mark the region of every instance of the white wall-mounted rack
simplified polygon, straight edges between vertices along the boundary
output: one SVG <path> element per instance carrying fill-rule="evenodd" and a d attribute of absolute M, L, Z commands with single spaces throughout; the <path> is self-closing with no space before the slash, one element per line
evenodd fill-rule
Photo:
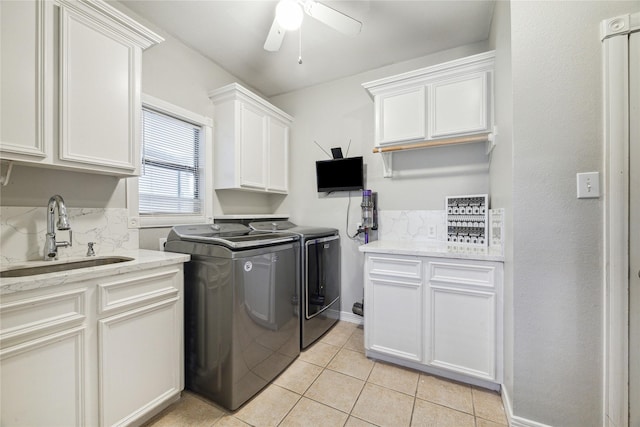
<path fill-rule="evenodd" d="M 495 146 L 494 133 L 485 133 L 481 134 L 458 137 L 434 140 L 430 140 L 396 145 L 382 146 L 373 147 L 373 153 L 378 153 L 382 154 L 383 164 L 383 177 L 388 178 L 393 177 L 392 156 L 393 152 L 408 150 L 447 146 L 474 143 L 486 143 L 486 154 L 489 155 Z"/>

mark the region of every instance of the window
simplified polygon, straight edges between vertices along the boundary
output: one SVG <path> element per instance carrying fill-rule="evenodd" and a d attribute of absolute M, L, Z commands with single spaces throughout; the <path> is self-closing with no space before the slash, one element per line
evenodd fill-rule
<path fill-rule="evenodd" d="M 143 107 L 141 113 L 141 141 L 142 147 L 140 177 L 127 179 L 127 201 L 129 209 L 129 224 L 134 227 L 161 227 L 179 224 L 212 222 L 212 198 L 206 190 L 212 187 L 212 170 L 211 162 L 204 161 L 211 152 L 212 142 L 212 120 L 161 100 L 142 94 Z"/>
<path fill-rule="evenodd" d="M 202 186 L 200 159 L 202 127 L 157 111 L 144 107 L 142 113 L 142 173 L 139 179 L 139 214 L 144 215 L 185 215 L 200 215 L 202 208 L 201 198 Z"/>

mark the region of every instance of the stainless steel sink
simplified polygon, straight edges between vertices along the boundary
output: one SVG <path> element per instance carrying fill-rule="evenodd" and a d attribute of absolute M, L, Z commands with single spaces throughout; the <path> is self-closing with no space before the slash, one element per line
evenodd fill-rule
<path fill-rule="evenodd" d="M 23 277 L 77 269 L 100 266 L 130 261 L 134 258 L 114 256 L 114 257 L 95 258 L 78 261 L 66 262 L 51 264 L 41 265 L 30 267 L 22 267 L 0 271 L 0 278 Z"/>

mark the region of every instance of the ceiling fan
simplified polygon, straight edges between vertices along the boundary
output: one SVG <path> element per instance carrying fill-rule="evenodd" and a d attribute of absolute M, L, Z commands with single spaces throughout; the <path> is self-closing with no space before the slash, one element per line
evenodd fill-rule
<path fill-rule="evenodd" d="M 313 0 L 280 0 L 276 7 L 276 14 L 264 45 L 265 50 L 274 52 L 280 49 L 284 36 L 286 31 L 291 31 L 300 28 L 303 17 L 303 12 L 310 16 L 344 34 L 353 36 L 359 34 L 362 26 L 361 22 L 330 7 Z"/>

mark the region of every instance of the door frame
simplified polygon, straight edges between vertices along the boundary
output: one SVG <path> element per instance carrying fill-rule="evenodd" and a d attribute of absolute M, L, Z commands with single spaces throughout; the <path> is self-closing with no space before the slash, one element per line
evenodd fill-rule
<path fill-rule="evenodd" d="M 629 96 L 629 34 L 640 30 L 640 13 L 621 15 L 601 22 L 601 39 L 603 43 L 604 137 L 605 146 L 604 173 L 604 252 L 603 265 L 605 289 L 604 334 L 604 391 L 603 426 L 627 427 L 629 423 L 629 241 Z"/>

